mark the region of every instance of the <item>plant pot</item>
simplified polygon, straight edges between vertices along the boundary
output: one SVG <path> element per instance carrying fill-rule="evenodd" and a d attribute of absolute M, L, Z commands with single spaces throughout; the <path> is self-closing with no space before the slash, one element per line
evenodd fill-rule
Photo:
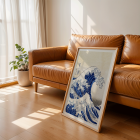
<path fill-rule="evenodd" d="M 31 86 L 32 84 L 32 83 L 29 79 L 29 71 L 18 71 L 18 77 L 17 75 L 18 82 L 20 86 Z"/>

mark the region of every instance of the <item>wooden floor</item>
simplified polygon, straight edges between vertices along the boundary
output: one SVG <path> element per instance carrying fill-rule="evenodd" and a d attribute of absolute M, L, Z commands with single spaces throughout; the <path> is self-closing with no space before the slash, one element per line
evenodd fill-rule
<path fill-rule="evenodd" d="M 140 110 L 135 109 L 120 105 L 109 102 L 108 103 L 107 107 L 103 121 L 101 133 L 94 132 L 94 131 L 87 128 L 61 115 L 60 111 L 62 105 L 65 92 L 57 89 L 52 88 L 47 86 L 39 85 L 38 93 L 34 93 L 34 87 L 19 87 L 17 84 L 12 86 L 3 88 L 0 89 L 0 140 L 59 140 L 140 140 Z"/>

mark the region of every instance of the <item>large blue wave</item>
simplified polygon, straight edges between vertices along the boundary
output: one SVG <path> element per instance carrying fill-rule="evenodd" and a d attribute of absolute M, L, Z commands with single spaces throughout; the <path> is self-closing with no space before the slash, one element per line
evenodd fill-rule
<path fill-rule="evenodd" d="M 78 97 L 76 98 L 78 99 L 82 97 L 87 93 L 89 94 L 91 101 L 92 101 L 91 93 L 91 89 L 92 85 L 95 81 L 96 79 L 94 75 L 94 73 L 92 73 L 88 72 L 90 73 L 86 74 L 84 78 L 85 78 L 86 82 L 86 84 L 83 84 L 81 85 L 78 83 L 80 80 L 77 82 L 76 81 L 76 85 L 72 85 L 71 88 L 73 88 Z M 71 93 L 70 92 L 70 96 L 73 100 L 74 99 L 74 95 Z M 85 89 L 83 91 L 80 87 L 81 86 Z"/>
<path fill-rule="evenodd" d="M 94 106 L 94 104 L 92 100 L 91 89 L 94 82 L 96 82 L 96 86 L 97 85 L 100 87 L 98 88 L 102 88 L 104 83 L 104 79 L 105 78 L 101 77 L 101 73 L 99 69 L 98 68 L 93 66 L 87 69 L 82 72 L 81 73 L 78 77 L 74 77 L 72 80 L 72 83 L 70 89 L 69 99 L 68 103 L 65 108 L 66 112 L 78 118 L 80 118 L 87 122 L 90 122 L 94 124 L 97 124 L 99 116 L 99 111 L 100 113 L 101 106 Z"/>

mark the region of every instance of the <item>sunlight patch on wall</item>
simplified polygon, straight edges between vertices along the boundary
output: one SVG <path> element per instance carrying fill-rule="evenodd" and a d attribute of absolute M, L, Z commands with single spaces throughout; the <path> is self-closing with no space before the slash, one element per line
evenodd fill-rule
<path fill-rule="evenodd" d="M 96 25 L 92 19 L 87 15 L 87 35 L 97 35 L 97 34 L 94 30 L 94 26 Z"/>
<path fill-rule="evenodd" d="M 71 34 L 74 34 L 72 33 L 77 34 L 83 34 L 83 5 L 78 1 L 80 0 L 71 0 Z"/>

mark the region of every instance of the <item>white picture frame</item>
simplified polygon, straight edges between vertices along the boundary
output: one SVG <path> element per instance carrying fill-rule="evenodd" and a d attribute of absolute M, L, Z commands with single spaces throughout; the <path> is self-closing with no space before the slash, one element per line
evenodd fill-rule
<path fill-rule="evenodd" d="M 81 124 L 98 132 L 100 132 L 102 122 L 105 110 L 110 87 L 114 69 L 114 67 L 116 63 L 118 51 L 118 48 L 110 47 L 79 47 L 77 53 L 74 63 L 73 69 L 70 77 L 65 96 L 62 108 L 62 115 L 63 115 Z"/>

